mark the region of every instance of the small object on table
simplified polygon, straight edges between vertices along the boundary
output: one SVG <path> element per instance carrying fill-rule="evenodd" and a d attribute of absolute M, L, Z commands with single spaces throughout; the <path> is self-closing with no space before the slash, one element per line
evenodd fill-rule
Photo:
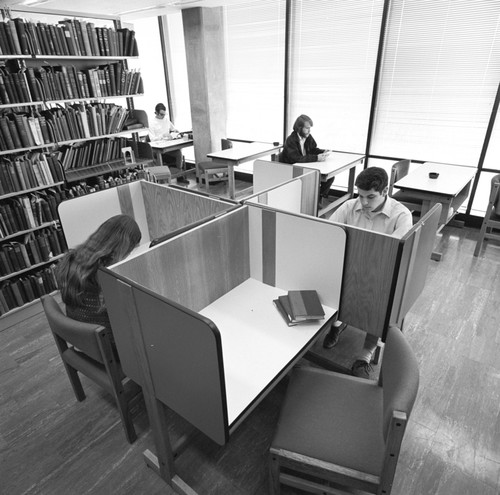
<path fill-rule="evenodd" d="M 439 173 L 435 172 L 429 172 L 429 178 L 433 179 L 437 179 L 439 177 Z"/>

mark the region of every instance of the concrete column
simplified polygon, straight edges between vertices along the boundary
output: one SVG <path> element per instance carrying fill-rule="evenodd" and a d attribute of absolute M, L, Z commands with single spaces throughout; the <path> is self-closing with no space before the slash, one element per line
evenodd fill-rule
<path fill-rule="evenodd" d="M 207 160 L 206 154 L 221 149 L 221 138 L 226 138 L 226 94 L 225 71 L 225 53 L 223 27 L 223 11 L 221 7 L 213 8 L 198 8 L 182 9 L 190 99 L 196 163 Z"/>

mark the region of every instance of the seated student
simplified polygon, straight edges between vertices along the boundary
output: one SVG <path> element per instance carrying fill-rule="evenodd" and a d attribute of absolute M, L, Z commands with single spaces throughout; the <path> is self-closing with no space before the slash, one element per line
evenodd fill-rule
<path fill-rule="evenodd" d="M 63 301 L 66 306 L 66 313 L 68 317 L 79 321 L 98 324 L 111 329 L 107 311 L 105 307 L 101 289 L 97 279 L 97 272 L 99 267 L 106 267 L 124 259 L 140 243 L 141 233 L 136 221 L 127 215 L 116 215 L 107 220 L 84 242 L 75 248 L 68 251 L 57 267 L 56 277 Z"/>
<path fill-rule="evenodd" d="M 158 103 L 155 107 L 155 115 L 150 124 L 149 129 L 152 141 L 168 140 L 172 139 L 177 135 L 178 131 L 170 120 L 166 116 L 166 106 L 162 103 Z M 183 159 L 181 150 L 176 150 L 163 153 L 164 159 L 167 165 L 172 165 L 181 170 L 183 166 Z M 184 183 L 188 184 L 189 180 L 182 176 L 178 176 L 177 181 L 179 183 Z"/>
<path fill-rule="evenodd" d="M 404 236 L 412 227 L 412 214 L 405 206 L 388 196 L 388 175 L 384 169 L 376 167 L 369 167 L 361 172 L 356 179 L 355 184 L 358 191 L 358 197 L 345 202 L 332 214 L 329 220 L 334 222 L 346 224 L 398 237 Z M 370 363 L 378 342 L 378 338 L 367 333 L 362 353 L 356 358 L 352 368 L 353 375 L 369 378 Z M 342 332 L 345 328 L 346 324 L 337 320 L 333 324 L 323 343 L 324 348 L 333 348 L 337 343 Z"/>
<path fill-rule="evenodd" d="M 284 145 L 283 150 L 280 154 L 279 160 L 284 163 L 294 164 L 297 163 L 304 163 L 320 161 L 325 161 L 330 151 L 318 148 L 316 142 L 310 133 L 313 122 L 311 118 L 302 114 L 296 120 L 293 126 L 293 132 L 287 138 Z M 329 191 L 334 179 L 334 178 L 321 182 L 320 191 L 320 197 L 328 197 Z"/>

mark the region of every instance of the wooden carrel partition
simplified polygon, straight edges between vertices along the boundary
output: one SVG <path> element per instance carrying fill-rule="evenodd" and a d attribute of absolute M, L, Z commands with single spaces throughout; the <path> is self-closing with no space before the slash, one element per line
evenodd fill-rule
<path fill-rule="evenodd" d="M 250 206 L 243 206 L 154 247 L 140 255 L 100 271 L 99 276 L 123 368 L 126 374 L 143 387 L 149 386 L 153 396 L 185 418 L 215 441 L 225 444 L 230 433 L 248 412 L 277 383 L 293 364 L 290 360 L 299 353 L 304 354 L 308 349 L 302 342 L 312 342 L 332 317 L 339 303 L 344 262 L 345 232 L 343 228 L 322 220 Z M 264 302 L 263 311 L 272 318 L 264 323 L 265 333 L 276 332 L 274 348 L 261 348 L 256 354 L 257 364 L 267 352 L 270 356 L 289 346 L 289 340 L 297 339 L 299 348 L 272 365 L 277 366 L 259 392 L 247 399 L 241 410 L 228 409 L 226 391 L 239 394 L 239 379 L 238 360 L 228 368 L 228 349 L 224 345 L 228 330 L 226 322 L 222 339 L 218 326 L 218 320 L 206 318 L 200 312 L 250 281 L 256 289 L 254 300 L 267 290 L 274 295 Z M 308 289 L 315 288 L 327 310 L 327 319 L 302 327 L 287 327 L 272 303 L 273 297 L 292 289 Z M 228 332 L 232 336 L 249 324 L 238 313 Z M 332 257 L 322 260 L 323 245 L 330 245 Z M 250 366 L 258 382 L 260 367 Z M 231 318 L 234 310 L 232 306 L 226 309 Z M 239 354 L 249 349 L 237 347 Z M 244 377 L 253 378 L 246 371 Z"/>
<path fill-rule="evenodd" d="M 256 160 L 254 164 L 254 194 L 242 199 L 247 204 L 258 204 L 295 213 L 299 213 L 316 217 L 318 204 L 318 194 L 320 179 L 319 171 L 291 165 L 260 160 Z"/>
<path fill-rule="evenodd" d="M 69 248 L 72 248 L 84 241 L 107 219 L 117 214 L 126 214 L 134 218 L 138 224 L 142 234 L 141 244 L 148 243 L 157 238 L 168 234 L 195 222 L 215 216 L 235 207 L 233 202 L 194 193 L 184 189 L 174 188 L 142 180 L 68 200 L 61 203 L 58 208 L 62 226 Z"/>

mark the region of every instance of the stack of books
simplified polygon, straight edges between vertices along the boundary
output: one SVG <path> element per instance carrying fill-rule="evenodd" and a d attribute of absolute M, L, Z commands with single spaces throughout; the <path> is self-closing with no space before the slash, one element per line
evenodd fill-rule
<path fill-rule="evenodd" d="M 316 290 L 292 290 L 286 295 L 277 297 L 273 302 L 287 324 L 290 326 L 313 321 L 316 321 L 324 318 L 325 314 Z"/>

